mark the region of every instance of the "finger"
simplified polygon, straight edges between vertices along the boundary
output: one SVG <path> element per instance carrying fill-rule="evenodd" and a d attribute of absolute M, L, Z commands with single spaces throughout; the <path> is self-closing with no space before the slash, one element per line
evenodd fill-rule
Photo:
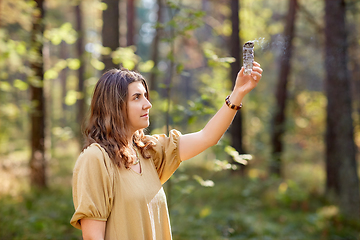
<path fill-rule="evenodd" d="M 254 80 L 257 81 L 261 79 L 262 75 L 261 73 L 254 71 L 252 71 L 251 75 Z"/>
<path fill-rule="evenodd" d="M 256 67 L 254 66 L 252 70 L 257 72 L 262 73 L 263 71 L 260 67 Z"/>
<path fill-rule="evenodd" d="M 253 65 L 258 66 L 256 67 L 260 67 L 260 64 L 258 62 L 254 61 L 253 60 Z"/>
<path fill-rule="evenodd" d="M 244 69 L 244 67 L 242 67 L 240 71 L 238 73 L 238 77 L 242 77 L 244 74 L 243 75 Z"/>

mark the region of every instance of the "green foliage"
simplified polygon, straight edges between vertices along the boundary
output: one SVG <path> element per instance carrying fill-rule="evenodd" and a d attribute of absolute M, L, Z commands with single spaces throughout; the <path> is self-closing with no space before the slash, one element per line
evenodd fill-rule
<path fill-rule="evenodd" d="M 15 198 L 7 197 L 0 198 L 0 215 L 2 216 L 0 219 L 0 239 L 7 240 L 55 239 L 80 239 L 81 233 L 77 230 L 69 227 L 69 220 L 73 212 L 73 205 L 71 197 L 71 190 L 68 185 L 65 189 L 60 187 L 50 190 L 29 193 Z"/>
<path fill-rule="evenodd" d="M 324 73 L 322 65 L 323 40 L 321 36 L 323 9 L 323 1 L 309 0 L 299 13 L 296 29 L 295 47 L 292 62 L 292 70 L 288 90 L 289 94 L 284 154 L 285 180 L 271 179 L 266 176 L 267 160 L 270 154 L 270 142 L 271 120 L 274 109 L 274 93 L 278 72 L 278 59 L 281 55 L 283 41 L 280 36 L 283 30 L 287 6 L 287 1 L 243 0 L 240 7 L 241 40 L 258 40 L 255 49 L 255 57 L 265 71 L 261 83 L 245 98 L 242 113 L 244 124 L 244 146 L 253 158 L 249 163 L 247 175 L 241 178 L 231 174 L 236 165 L 231 164 L 229 155 L 245 163 L 243 157 L 231 148 L 226 134 L 220 144 L 182 166 L 171 179 L 173 186 L 171 193 L 171 216 L 174 239 L 360 239 L 359 224 L 348 220 L 339 214 L 339 210 L 334 204 L 322 198 L 325 175 L 323 164 L 325 113 L 326 99 L 322 91 Z M 151 92 L 153 133 L 165 133 L 165 112 L 170 111 L 170 126 L 185 132 L 199 131 L 224 102 L 224 98 L 230 91 L 229 66 L 235 60 L 228 57 L 227 39 L 231 35 L 230 8 L 222 1 L 211 1 L 211 9 L 206 13 L 196 9 L 202 1 L 172 1 L 167 2 L 168 10 L 163 23 L 153 24 L 164 31 L 159 49 L 160 62 L 167 67 L 158 70 L 158 79 L 166 79 L 159 86 L 159 92 Z M 141 46 L 120 48 L 113 52 L 100 44 L 101 11 L 108 7 L 104 3 L 89 1 L 83 4 L 87 46 L 84 64 L 73 54 L 77 35 L 68 19 L 73 7 L 68 1 L 48 1 L 47 5 L 46 30 L 44 35 L 45 49 L 51 55 L 46 59 L 45 86 L 49 88 L 49 132 L 52 142 L 52 150 L 68 153 L 67 142 L 73 143 L 74 131 L 79 125 L 76 119 L 76 101 L 84 96 L 77 91 L 77 71 L 82 63 L 86 70 L 87 103 L 104 64 L 100 59 L 101 55 L 111 56 L 114 62 L 130 69 L 136 69 L 145 74 L 154 68 L 154 62 L 146 60 L 152 49 L 148 43 L 142 52 Z M 28 60 L 36 58 L 30 48 L 31 16 L 35 1 L 19 1 L 14 4 L 9 0 L 1 0 L 0 51 L 0 177 L 5 175 L 1 171 L 8 168 L 4 161 L 18 151 L 26 151 L 25 157 L 13 159 L 28 159 L 29 112 L 33 103 L 29 102 L 29 84 L 42 86 L 41 79 L 26 78 L 31 75 Z M 13 194 L 13 189 L 0 197 L 0 239 L 80 239 L 80 233 L 68 224 L 73 211 L 69 180 L 75 155 L 56 159 L 57 153 L 51 152 L 52 156 L 49 160 L 51 186 L 49 190 Z M 355 8 L 350 8 L 352 23 L 358 22 Z M 139 25 L 146 23 L 145 16 L 152 15 L 148 13 L 138 15 Z M 66 88 L 64 94 L 61 87 L 62 74 L 66 75 Z M 360 127 L 357 123 L 355 134 L 359 146 Z M 171 87 L 171 101 L 167 101 L 165 91 Z M 24 176 L 14 175 L 14 180 L 28 181 Z M 25 161 L 15 162 L 15 167 L 27 166 Z M 169 66 L 173 72 L 172 82 L 168 82 Z M 359 39 L 354 29 L 352 39 Z M 139 41 L 144 40 L 140 33 Z"/>
<path fill-rule="evenodd" d="M 279 184 L 278 180 L 246 177 L 241 178 L 221 173 L 213 176 L 215 184 L 212 188 L 201 188 L 194 184 L 190 192 L 175 192 L 183 197 L 173 196 L 177 201 L 173 206 L 171 213 L 172 226 L 174 239 L 266 239 L 339 239 L 358 239 L 360 232 L 358 231 L 359 223 L 346 220 L 339 215 L 337 208 L 324 202 L 318 195 L 311 194 L 305 189 L 296 188 L 296 183 L 289 183 L 290 187 L 285 191 L 292 191 L 288 193 L 275 187 Z M 189 189 L 184 180 L 176 183 L 179 189 Z M 195 171 L 205 175 L 206 173 L 197 168 Z M 286 202 L 283 198 L 286 193 Z"/>
<path fill-rule="evenodd" d="M 105 64 L 97 59 L 96 58 L 92 58 L 90 62 L 91 63 L 91 67 L 92 65 L 96 70 L 100 71 L 104 70 L 105 66 Z"/>
<path fill-rule="evenodd" d="M 210 157 L 202 156 L 207 159 L 198 159 L 202 164 L 187 161 L 181 166 L 172 181 L 174 187 L 171 194 L 172 204 L 170 215 L 174 240 L 181 239 L 207 239 L 211 240 L 226 239 L 343 239 L 358 239 L 360 235 L 360 227 L 359 223 L 347 219 L 340 215 L 338 208 L 324 198 L 317 192 L 303 185 L 302 180 L 297 179 L 287 180 L 268 178 L 261 169 L 251 167 L 244 176 L 236 176 L 231 170 L 223 171 L 215 171 L 204 168 L 209 161 L 215 163 L 220 160 L 212 161 Z M 76 148 L 67 139 L 63 139 L 61 146 L 53 153 L 54 157 L 51 164 L 52 183 L 49 190 L 19 192 L 7 195 L 0 195 L 0 239 L 6 240 L 65 239 L 81 239 L 81 231 L 74 228 L 68 223 L 74 211 L 72 201 L 70 180 L 73 161 L 76 157 Z M 299 163 L 297 169 L 303 167 Z M 66 141 L 71 148 L 67 148 Z"/>
<path fill-rule="evenodd" d="M 206 13 L 203 11 L 197 10 L 187 7 L 182 6 L 180 1 L 167 1 L 167 6 L 171 9 L 172 15 L 171 19 L 165 24 L 157 23 L 156 27 L 159 28 L 165 28 L 165 29 L 169 28 L 171 29 L 168 37 L 164 38 L 163 40 L 170 43 L 174 41 L 177 37 L 182 36 L 187 37 L 191 37 L 191 32 L 199 28 L 204 25 L 203 18 Z"/>
<path fill-rule="evenodd" d="M 249 154 L 239 154 L 234 148 L 230 146 L 226 146 L 224 150 L 227 153 L 232 157 L 235 162 L 245 165 L 247 165 L 248 161 L 252 159 L 252 156 Z"/>
<path fill-rule="evenodd" d="M 240 10 L 239 14 L 241 26 L 240 31 L 240 37 L 245 41 L 259 39 L 259 37 L 265 38 L 267 42 L 273 35 L 282 34 L 284 28 L 284 24 L 283 17 L 278 17 L 286 14 L 288 1 L 279 1 L 281 0 L 272 1 L 270 5 L 268 1 L 262 0 L 246 0 L 241 2 Z M 278 15 L 274 18 L 274 14 Z"/>
<path fill-rule="evenodd" d="M 143 73 L 149 72 L 153 69 L 154 65 L 154 62 L 151 60 L 149 60 L 145 62 L 140 62 L 138 66 L 138 68 L 140 72 L 145 72 Z"/>
<path fill-rule="evenodd" d="M 71 22 L 67 22 L 62 24 L 59 28 L 56 28 L 48 29 L 44 31 L 44 35 L 45 39 L 50 41 L 54 45 L 58 45 L 63 41 L 64 41 L 68 44 L 73 44 L 76 42 L 77 38 L 77 33 L 73 28 Z"/>
<path fill-rule="evenodd" d="M 205 43 L 203 44 L 204 54 L 208 60 L 208 65 L 211 67 L 215 67 L 222 66 L 228 68 L 230 68 L 230 63 L 235 62 L 235 58 L 231 57 L 229 57 L 219 58 L 217 54 L 210 48 L 213 48 L 210 43 Z"/>
<path fill-rule="evenodd" d="M 135 54 L 136 48 L 137 47 L 130 46 L 132 47 L 121 48 L 121 47 L 112 53 L 112 58 L 114 63 L 117 64 L 122 64 L 122 66 L 130 70 L 132 70 L 136 67 L 135 66 L 139 61 L 139 57 Z"/>

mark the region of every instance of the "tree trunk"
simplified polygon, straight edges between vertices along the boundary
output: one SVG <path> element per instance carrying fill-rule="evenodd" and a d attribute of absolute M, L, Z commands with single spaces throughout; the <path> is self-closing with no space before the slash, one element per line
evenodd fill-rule
<path fill-rule="evenodd" d="M 135 21 L 136 17 L 135 4 L 135 0 L 127 0 L 127 46 L 135 45 Z"/>
<path fill-rule="evenodd" d="M 62 111 L 61 126 L 64 127 L 67 125 L 67 106 L 65 102 L 67 91 L 67 78 L 68 68 L 66 67 L 60 72 L 59 76 L 61 84 L 62 100 Z M 65 41 L 62 41 L 60 45 L 60 58 L 66 60 L 68 57 L 69 56 L 68 51 L 68 46 Z"/>
<path fill-rule="evenodd" d="M 353 109 L 354 113 L 357 118 L 353 119 L 355 123 L 355 129 L 360 129 L 360 47 L 358 41 L 358 37 L 360 33 L 357 25 L 360 21 L 360 16 L 357 12 L 356 8 L 349 11 L 353 11 L 353 17 L 350 21 L 346 23 L 348 29 L 352 29 L 352 31 L 348 33 L 348 40 L 349 44 L 348 48 L 349 58 L 350 75 L 351 83 L 350 89 L 352 90 L 352 95 Z M 351 6 L 347 6 L 347 9 L 351 8 Z M 359 151 L 360 149 L 356 150 Z"/>
<path fill-rule="evenodd" d="M 0 27 L 2 27 L 1 15 L 2 9 L 1 11 L 2 5 L 2 1 L 0 0 Z"/>
<path fill-rule="evenodd" d="M 102 32 L 102 41 L 104 47 L 109 47 L 114 52 L 119 46 L 119 0 L 103 0 L 104 3 L 107 4 L 107 8 L 103 12 L 102 17 L 103 21 Z M 119 66 L 113 63 L 112 60 L 111 55 L 102 55 L 102 60 L 105 65 L 104 72 L 110 69 L 114 68 L 118 68 Z"/>
<path fill-rule="evenodd" d="M 149 80 L 149 87 L 150 91 L 158 91 L 157 81 L 157 77 L 159 76 L 158 64 L 159 60 L 159 45 L 162 32 L 162 28 L 156 28 L 156 33 L 154 39 L 153 38 L 152 54 L 151 58 L 154 64 L 154 66 L 150 73 Z M 162 23 L 163 5 L 162 0 L 157 0 L 158 9 L 157 16 L 157 23 L 161 24 Z M 157 128 L 153 126 L 157 123 L 153 120 L 153 118 L 151 114 L 150 117 L 150 125 L 148 128 L 149 133 L 151 133 L 152 129 Z"/>
<path fill-rule="evenodd" d="M 153 41 L 152 54 L 152 60 L 154 63 L 154 67 L 151 72 L 149 77 L 150 89 L 150 90 L 155 91 L 157 91 L 157 86 L 156 79 L 158 74 L 158 70 L 157 66 L 159 58 L 159 46 L 161 33 L 162 29 L 158 28 L 156 28 L 156 34 Z M 158 7 L 157 18 L 157 22 L 161 24 L 162 22 L 162 11 L 163 5 L 162 0 L 157 0 Z"/>
<path fill-rule="evenodd" d="M 232 86 L 236 85 L 235 84 L 236 78 L 238 73 L 241 68 L 242 62 L 242 56 L 241 58 L 242 49 L 240 44 L 239 29 L 240 24 L 239 17 L 239 0 L 231 0 L 230 3 L 231 12 L 232 32 L 230 39 L 230 50 L 231 56 L 235 58 L 235 62 L 231 63 L 231 74 Z M 239 110 L 235 117 L 229 130 L 231 137 L 231 143 L 234 148 L 240 153 L 244 153 L 243 146 L 242 138 L 243 134 L 242 127 L 242 114 Z"/>
<path fill-rule="evenodd" d="M 85 117 L 85 99 L 86 93 L 84 85 L 84 74 L 85 68 L 84 70 L 85 65 L 84 54 L 84 33 L 83 28 L 82 19 L 81 0 L 76 7 L 75 5 L 76 21 L 76 29 L 78 33 L 78 39 L 76 44 L 77 54 L 80 61 L 80 66 L 78 70 L 78 91 L 81 95 L 77 102 L 77 106 L 78 110 L 77 115 L 77 120 L 79 127 L 77 130 L 77 137 L 80 147 L 81 148 L 82 148 L 83 142 L 83 137 L 81 131 L 81 127 Z"/>
<path fill-rule="evenodd" d="M 347 36 L 345 20 L 345 0 L 333 0 L 331 1 L 325 1 L 325 36 L 326 42 L 325 47 L 326 91 L 328 102 L 327 106 L 326 147 L 326 187 L 327 193 L 335 193 L 339 198 L 340 210 L 349 217 L 359 218 L 360 210 L 359 181 L 357 174 L 356 152 L 355 148 L 353 128 L 351 100 L 350 81 L 347 65 Z"/>
<path fill-rule="evenodd" d="M 276 91 L 276 110 L 274 115 L 273 124 L 271 143 L 272 143 L 272 157 L 269 169 L 270 173 L 278 176 L 282 176 L 282 161 L 281 156 L 283 149 L 283 145 L 282 138 L 285 131 L 285 111 L 287 96 L 287 85 L 289 74 L 290 74 L 291 64 L 290 64 L 292 52 L 292 40 L 294 36 L 295 21 L 297 6 L 297 0 L 289 0 L 289 7 L 288 14 L 286 20 L 286 24 L 284 32 L 284 55 L 281 56 L 280 63 L 280 68 L 279 79 Z"/>
<path fill-rule="evenodd" d="M 31 62 L 31 68 L 34 73 L 33 79 L 29 79 L 32 106 L 31 113 L 31 156 L 29 164 L 30 168 L 30 176 L 31 186 L 40 188 L 44 188 L 47 186 L 46 175 L 45 142 L 45 107 L 43 81 L 44 72 L 43 63 L 43 55 L 42 51 L 43 46 L 42 39 L 44 28 L 43 17 L 44 19 L 44 5 L 43 7 L 44 0 L 36 0 L 36 10 L 33 16 L 33 25 L 31 33 L 31 43 L 32 49 L 37 53 L 36 59 Z"/>

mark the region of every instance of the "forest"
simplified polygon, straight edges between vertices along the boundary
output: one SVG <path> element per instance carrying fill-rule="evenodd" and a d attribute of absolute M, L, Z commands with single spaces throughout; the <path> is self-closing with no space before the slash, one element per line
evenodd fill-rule
<path fill-rule="evenodd" d="M 74 212 L 72 197 L 72 170 L 84 144 L 82 132 L 86 120 L 94 87 L 97 81 L 106 70 L 122 67 L 142 73 L 149 85 L 152 106 L 147 134 L 169 133 L 172 128 L 185 134 L 201 130 L 223 104 L 226 96 L 230 94 L 237 75 L 243 63 L 243 44 L 248 41 L 254 41 L 255 59 L 264 71 L 260 83 L 245 98 L 232 124 L 218 144 L 190 160 L 184 162 L 164 186 L 166 193 L 174 240 L 191 239 L 224 240 L 229 239 L 360 240 L 360 234 L 360 35 L 360 1 L 354 0 L 110 0 L 0 0 L 0 240 L 62 239 L 82 239 L 81 231 L 71 226 L 69 222 Z"/>

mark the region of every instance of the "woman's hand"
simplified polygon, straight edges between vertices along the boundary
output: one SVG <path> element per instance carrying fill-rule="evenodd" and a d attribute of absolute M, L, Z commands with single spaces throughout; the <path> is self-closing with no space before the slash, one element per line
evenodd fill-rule
<path fill-rule="evenodd" d="M 237 76 L 236 83 L 235 81 L 234 91 L 239 91 L 244 93 L 245 94 L 249 93 L 250 91 L 256 87 L 260 79 L 261 79 L 263 70 L 260 68 L 260 64 L 256 62 L 253 62 L 253 68 L 251 74 L 244 75 L 244 67 L 242 67 Z"/>
<path fill-rule="evenodd" d="M 179 149 L 180 159 L 183 161 L 192 158 L 206 149 L 216 144 L 228 128 L 232 121 L 237 111 L 230 108 L 224 103 L 222 107 L 201 131 L 195 133 L 185 134 L 180 137 Z M 230 95 L 229 99 L 231 103 L 238 106 L 241 104 L 243 97 L 255 87 L 261 78 L 263 70 L 260 68 L 260 64 L 254 61 L 252 71 L 250 75 L 243 75 L 244 69 L 243 67 L 238 74 L 233 92 Z"/>

